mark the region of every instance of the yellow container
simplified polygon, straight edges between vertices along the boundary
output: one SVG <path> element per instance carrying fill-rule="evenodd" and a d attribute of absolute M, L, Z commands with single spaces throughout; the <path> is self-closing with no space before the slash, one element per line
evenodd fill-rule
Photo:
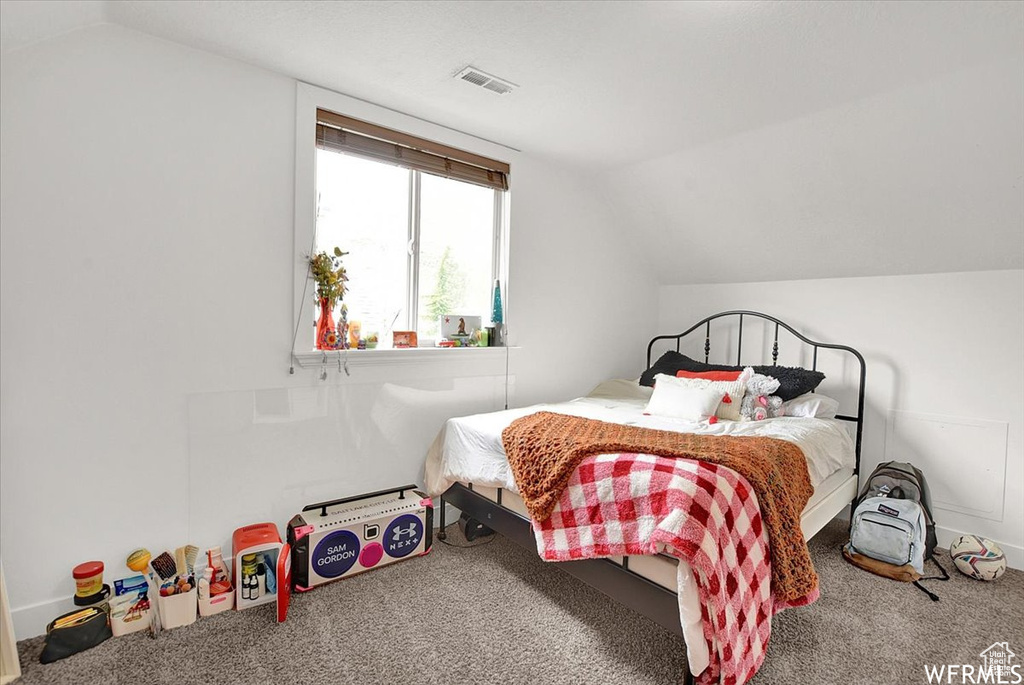
<path fill-rule="evenodd" d="M 73 575 L 76 585 L 76 595 L 83 598 L 95 595 L 103 591 L 103 582 L 102 578 L 104 569 L 103 563 L 99 561 L 89 561 L 78 565 L 73 570 Z"/>
<path fill-rule="evenodd" d="M 256 575 L 257 571 L 257 557 L 255 553 L 251 554 L 246 554 L 241 557 L 241 570 L 243 576 L 247 576 Z"/>

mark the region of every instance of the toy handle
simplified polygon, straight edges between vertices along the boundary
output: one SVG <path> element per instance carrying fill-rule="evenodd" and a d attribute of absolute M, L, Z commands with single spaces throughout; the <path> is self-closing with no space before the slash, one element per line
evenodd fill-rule
<path fill-rule="evenodd" d="M 302 508 L 303 512 L 321 509 L 320 516 L 324 517 L 327 516 L 327 508 L 333 506 L 368 498 L 396 493 L 400 493 L 399 499 L 405 499 L 405 491 L 414 489 L 419 486 L 413 484 L 381 491 L 344 498 L 307 505 Z"/>

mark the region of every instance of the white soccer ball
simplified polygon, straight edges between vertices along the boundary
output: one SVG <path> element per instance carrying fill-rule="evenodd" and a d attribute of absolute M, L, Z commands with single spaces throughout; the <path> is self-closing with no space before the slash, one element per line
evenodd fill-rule
<path fill-rule="evenodd" d="M 950 545 L 950 555 L 957 569 L 964 574 L 977 580 L 989 581 L 997 579 L 1005 572 L 1007 565 L 1003 552 L 997 544 L 988 539 L 973 535 L 960 536 Z"/>

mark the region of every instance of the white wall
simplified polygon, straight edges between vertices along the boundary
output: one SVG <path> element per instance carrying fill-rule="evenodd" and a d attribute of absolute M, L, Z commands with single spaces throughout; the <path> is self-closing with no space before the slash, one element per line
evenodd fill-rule
<path fill-rule="evenodd" d="M 628 234 L 612 232 L 607 204 L 578 176 L 528 157 L 519 160 L 520 178 L 515 182 L 511 255 L 510 311 L 515 320 L 509 323 L 510 341 L 522 349 L 512 352 L 518 363 L 515 403 L 520 406 L 550 400 L 554 394 L 566 399 L 608 378 L 638 377 L 644 368 L 646 344 L 656 331 L 657 293 L 652 276 L 641 264 Z M 549 197 L 547 202 L 521 202 L 523 193 L 528 197 Z M 561 197 L 550 197 L 553 190 L 558 189 Z"/>
<path fill-rule="evenodd" d="M 289 78 L 110 25 L 89 28 L 3 55 L 0 91 L 0 298 L 0 534 L 4 565 L 18 637 L 34 635 L 69 602 L 72 565 L 93 557 L 107 563 L 107 580 L 127 574 L 123 557 L 137 545 L 156 551 L 186 543 L 226 545 L 233 526 L 267 517 L 283 526 L 288 515 L 319 496 L 339 496 L 419 479 L 427 443 L 445 416 L 501 406 L 505 380 L 505 361 L 353 368 L 351 378 L 336 372 L 320 385 L 315 369 L 286 374 L 291 337 L 296 83 Z M 588 183 L 525 151 L 514 167 L 508 322 L 511 340 L 512 403 L 580 395 L 603 377 L 638 374 L 656 315 L 656 288 L 613 231 L 604 202 Z"/>
<path fill-rule="evenodd" d="M 791 119 L 766 125 L 609 172 L 603 179 L 620 221 L 647 247 L 651 268 L 663 284 L 779 280 L 1024 268 L 1024 126 L 1024 43 L 1014 54 Z"/>
<path fill-rule="evenodd" d="M 1024 567 L 1024 397 L 1020 390 L 1024 385 L 1024 270 L 774 282 L 665 286 L 660 289 L 659 332 L 680 332 L 709 314 L 732 309 L 751 309 L 776 316 L 814 340 L 851 345 L 867 358 L 866 418 L 861 471 L 866 474 L 883 459 L 909 460 L 923 467 L 933 490 L 955 500 L 976 493 L 993 493 L 993 501 L 967 501 L 969 507 L 993 510 L 989 513 L 968 513 L 937 505 L 936 513 L 941 545 L 963 532 L 984 535 L 1000 543 L 1013 566 Z M 844 369 L 823 360 L 828 377 L 821 388 L 828 394 L 837 393 Z M 753 350 L 764 351 L 761 339 L 745 326 L 744 360 L 755 363 Z M 811 362 L 787 357 L 795 349 L 783 336 L 780 363 Z M 942 418 L 939 422 L 898 424 L 922 414 Z M 855 396 L 843 391 L 841 400 L 854 401 Z M 962 437 L 977 442 L 964 449 Z M 855 413 L 855 405 L 845 404 L 844 412 Z M 725 360 L 734 361 L 734 345 Z M 999 432 L 1005 439 L 1000 453 Z"/>

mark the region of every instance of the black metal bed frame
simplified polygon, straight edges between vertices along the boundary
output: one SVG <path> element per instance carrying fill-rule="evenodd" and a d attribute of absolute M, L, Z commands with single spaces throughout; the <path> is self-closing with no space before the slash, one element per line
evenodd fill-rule
<path fill-rule="evenodd" d="M 628 569 L 628 557 L 624 557 L 621 565 L 609 559 L 596 559 L 554 563 L 561 569 L 585 582 L 618 602 L 646 616 L 670 632 L 683 637 L 679 622 L 678 594 Z M 655 336 L 647 346 L 647 368 L 651 367 L 651 356 L 655 343 L 664 340 L 676 340 L 675 349 L 679 353 L 682 339 L 703 326 L 705 330 L 705 364 L 709 359 L 711 348 L 711 321 L 732 316 L 738 317 L 737 366 L 742 363 L 743 322 L 745 317 L 755 317 L 774 323 L 774 339 L 772 349 L 772 365 L 777 365 L 779 350 L 779 331 L 782 327 L 803 343 L 813 348 L 812 369 L 817 370 L 818 349 L 830 349 L 852 354 L 860 364 L 857 415 L 837 415 L 836 419 L 856 423 L 854 475 L 859 475 L 862 442 L 866 368 L 865 360 L 857 350 L 849 346 L 817 342 L 806 337 L 784 322 L 772 316 L 748 310 L 731 310 L 707 317 L 680 334 Z M 497 488 L 497 503 L 473 490 L 473 486 L 455 483 L 440 498 L 438 539 L 444 540 L 446 522 L 445 501 L 450 502 L 464 513 L 524 547 L 536 551 L 536 543 L 530 519 L 501 505 L 502 489 Z M 694 682 L 688 668 L 683 681 L 687 684 Z"/>
<path fill-rule="evenodd" d="M 655 343 L 661 340 L 676 340 L 675 351 L 680 352 L 681 339 L 703 326 L 705 327 L 704 362 L 708 363 L 711 347 L 711 321 L 730 316 L 738 316 L 737 337 L 737 354 L 736 367 L 742 364 L 742 346 L 744 317 L 756 317 L 774 323 L 774 337 L 772 349 L 772 365 L 776 366 L 779 354 L 779 331 L 781 326 L 800 341 L 813 348 L 812 370 L 817 370 L 818 356 L 818 349 L 830 349 L 851 353 L 860 365 L 858 398 L 856 416 L 846 415 L 836 415 L 837 419 L 856 423 L 855 452 L 855 463 L 854 474 L 859 474 L 863 427 L 863 418 L 865 395 L 866 364 L 862 355 L 854 348 L 844 345 L 817 342 L 806 337 L 784 322 L 772 316 L 758 312 L 746 310 L 733 310 L 712 315 L 695 324 L 681 334 L 657 336 L 650 341 L 647 348 L 647 368 L 651 367 L 651 355 Z"/>

